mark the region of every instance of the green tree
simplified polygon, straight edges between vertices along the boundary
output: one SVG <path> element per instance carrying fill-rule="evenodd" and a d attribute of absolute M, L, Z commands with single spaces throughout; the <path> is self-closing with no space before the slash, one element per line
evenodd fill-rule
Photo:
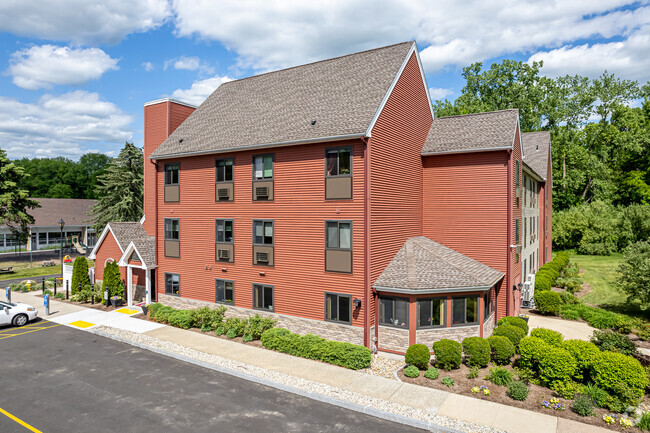
<path fill-rule="evenodd" d="M 95 191 L 98 201 L 96 205 L 92 207 L 91 214 L 94 219 L 94 227 L 97 232 L 101 231 L 108 222 L 116 222 L 137 221 L 143 216 L 143 150 L 127 142 L 117 158 L 111 161 L 104 174 L 98 176 Z"/>
<path fill-rule="evenodd" d="M 120 270 L 118 264 L 113 261 L 107 263 L 104 269 L 103 274 L 103 291 L 108 290 L 109 294 L 109 298 L 115 296 L 122 296 L 123 294 Z"/>
<path fill-rule="evenodd" d="M 73 264 L 73 271 L 71 283 L 71 294 L 77 294 L 80 286 L 83 290 L 86 286 L 90 286 L 88 263 L 84 256 L 77 256 Z"/>
<path fill-rule="evenodd" d="M 621 274 L 618 284 L 619 289 L 628 295 L 628 300 L 638 300 L 643 304 L 650 304 L 650 241 L 641 241 L 630 245 L 625 251 L 624 255 L 624 259 L 619 265 L 618 270 Z"/>
<path fill-rule="evenodd" d="M 0 224 L 7 226 L 12 233 L 16 238 L 20 239 L 21 243 L 26 243 L 28 225 L 33 223 L 34 219 L 27 211 L 41 206 L 35 201 L 30 199 L 28 191 L 20 188 L 19 185 L 24 178 L 28 176 L 24 171 L 22 167 L 17 166 L 8 159 L 5 151 L 0 148 Z"/>

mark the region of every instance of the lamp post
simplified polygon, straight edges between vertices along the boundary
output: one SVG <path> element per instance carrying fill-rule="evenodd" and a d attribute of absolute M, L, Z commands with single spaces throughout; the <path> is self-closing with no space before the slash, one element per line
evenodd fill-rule
<path fill-rule="evenodd" d="M 63 278 L 63 262 L 62 258 L 63 240 L 63 229 L 65 225 L 65 221 L 61 218 L 58 223 L 59 226 L 61 231 L 60 244 L 60 254 L 61 274 L 61 278 Z"/>

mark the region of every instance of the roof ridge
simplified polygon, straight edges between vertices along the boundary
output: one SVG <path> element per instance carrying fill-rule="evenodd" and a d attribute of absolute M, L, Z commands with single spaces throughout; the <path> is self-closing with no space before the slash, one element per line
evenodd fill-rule
<path fill-rule="evenodd" d="M 512 111 L 517 111 L 520 109 L 516 108 L 507 108 L 509 109 L 495 110 L 483 112 L 454 115 L 437 117 L 433 120 L 451 119 L 450 118 L 464 117 L 475 116 L 490 114 L 507 112 Z"/>
<path fill-rule="evenodd" d="M 411 40 L 384 46 L 370 49 L 352 53 L 315 61 L 293 66 L 276 70 L 265 72 L 247 77 L 237 79 L 222 83 L 220 87 L 230 84 L 250 79 L 299 68 L 316 64 L 328 62 L 341 59 L 347 57 L 358 55 L 375 51 L 386 49 L 400 45 L 411 43 L 412 44 L 416 42 L 413 40 Z"/>

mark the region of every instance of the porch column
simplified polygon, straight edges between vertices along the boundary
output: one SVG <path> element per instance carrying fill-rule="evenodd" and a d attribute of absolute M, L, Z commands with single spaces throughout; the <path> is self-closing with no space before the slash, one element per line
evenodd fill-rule
<path fill-rule="evenodd" d="M 146 295 L 145 300 L 146 304 L 150 304 L 152 299 L 151 294 L 151 270 L 147 268 L 145 270 L 145 281 Z"/>
<path fill-rule="evenodd" d="M 131 306 L 133 305 L 132 286 L 132 270 L 131 266 L 127 266 L 127 306 Z"/>

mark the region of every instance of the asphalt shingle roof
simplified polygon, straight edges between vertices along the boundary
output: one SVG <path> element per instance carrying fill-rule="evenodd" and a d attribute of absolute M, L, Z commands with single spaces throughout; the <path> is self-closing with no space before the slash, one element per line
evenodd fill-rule
<path fill-rule="evenodd" d="M 151 154 L 151 158 L 170 157 L 178 154 L 205 153 L 285 142 L 313 140 L 321 138 L 351 135 L 364 135 L 414 42 L 412 41 L 259 75 L 222 84 Z"/>
<path fill-rule="evenodd" d="M 92 218 L 88 215 L 92 206 L 97 202 L 95 200 L 87 199 L 38 198 L 32 198 L 42 206 L 40 208 L 30 209 L 27 212 L 34 217 L 35 223 L 29 226 L 48 227 L 58 227 L 58 220 L 63 219 L 67 227 L 74 226 L 88 226 L 92 224 Z"/>
<path fill-rule="evenodd" d="M 517 108 L 497 111 L 436 118 L 433 122 L 422 150 L 422 155 L 429 154 L 468 151 L 477 150 L 494 149 L 508 147 L 512 148 L 514 141 L 519 114 Z"/>
<path fill-rule="evenodd" d="M 148 265 L 153 265 L 155 262 L 155 238 L 148 235 L 142 226 L 139 222 L 109 222 L 106 229 L 109 227 L 120 247 L 126 250 L 131 242 L 133 242 L 143 261 Z"/>
<path fill-rule="evenodd" d="M 548 178 L 548 159 L 551 146 L 550 133 L 547 131 L 542 131 L 540 132 L 531 132 L 522 134 L 523 150 L 524 150 L 523 159 L 524 163 L 530 167 L 535 173 L 545 180 Z"/>
<path fill-rule="evenodd" d="M 373 285 L 379 290 L 384 289 L 392 289 L 407 290 L 415 292 L 422 291 L 443 291 L 451 289 L 476 288 L 489 288 L 499 280 L 504 274 L 492 268 L 432 240 L 423 236 L 408 239 Z"/>

